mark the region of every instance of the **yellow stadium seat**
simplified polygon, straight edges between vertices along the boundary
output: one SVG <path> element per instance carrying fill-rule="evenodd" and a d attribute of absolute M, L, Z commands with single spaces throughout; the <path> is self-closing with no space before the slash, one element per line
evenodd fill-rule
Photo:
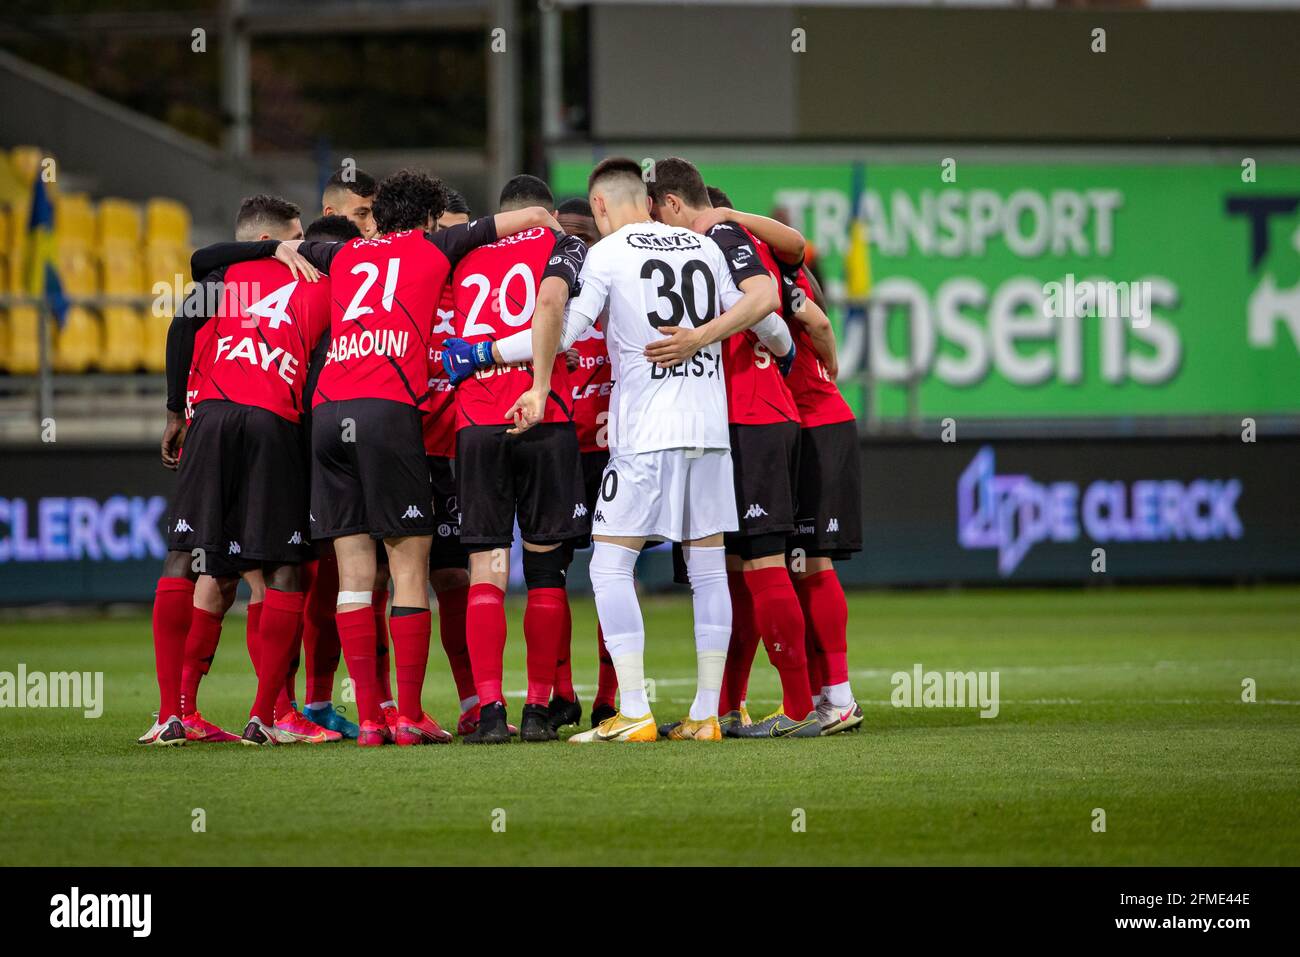
<path fill-rule="evenodd" d="M 137 247 L 141 240 L 141 211 L 137 204 L 121 199 L 107 198 L 100 201 L 97 212 L 97 224 L 98 242 L 103 247 L 118 244 Z"/>
<path fill-rule="evenodd" d="M 9 373 L 17 375 L 35 374 L 39 371 L 40 357 L 39 328 L 39 314 L 35 306 L 12 306 L 8 311 L 4 330 L 6 342 L 3 350 L 6 355 L 6 367 Z"/>
<path fill-rule="evenodd" d="M 144 365 L 145 325 L 142 312 L 132 307 L 114 306 L 103 309 L 103 345 L 98 363 L 101 370 L 107 372 L 132 372 Z"/>
<path fill-rule="evenodd" d="M 45 155 L 43 150 L 36 146 L 24 145 L 12 148 L 9 153 L 9 161 L 15 173 L 24 184 L 31 185 L 39 174 L 41 162 Z"/>
<path fill-rule="evenodd" d="M 144 262 L 137 247 L 121 246 L 108 246 L 103 249 L 101 265 L 101 288 L 105 295 L 140 295 L 149 291 L 144 284 Z"/>
<path fill-rule="evenodd" d="M 96 241 L 94 208 L 88 196 L 80 193 L 69 193 L 57 197 L 54 202 L 55 224 L 55 232 L 60 244 L 70 243 L 92 247 Z"/>
<path fill-rule="evenodd" d="M 88 309 L 77 305 L 68 309 L 63 326 L 54 331 L 53 340 L 54 344 L 53 367 L 57 373 L 78 373 L 86 371 L 91 365 L 98 362 L 101 351 L 101 329 L 99 319 Z"/>
<path fill-rule="evenodd" d="M 146 371 L 162 373 L 166 371 L 166 342 L 167 334 L 172 318 L 170 314 L 155 315 L 153 309 L 144 314 L 143 363 Z"/>
<path fill-rule="evenodd" d="M 189 266 L 190 250 L 186 247 L 167 245 L 150 245 L 145 248 L 145 285 L 152 296 L 155 283 L 162 282 L 173 288 L 178 282 L 177 275 L 181 285 L 189 281 Z"/>
<path fill-rule="evenodd" d="M 99 274 L 95 260 L 89 247 L 74 244 L 65 246 L 61 244 L 57 252 L 57 266 L 62 287 L 65 294 L 69 296 L 90 296 L 99 293 Z"/>
<path fill-rule="evenodd" d="M 187 208 L 179 202 L 163 198 L 153 198 L 147 202 L 145 210 L 145 242 L 151 245 L 168 245 L 182 247 L 188 247 L 190 240 L 191 217 Z"/>

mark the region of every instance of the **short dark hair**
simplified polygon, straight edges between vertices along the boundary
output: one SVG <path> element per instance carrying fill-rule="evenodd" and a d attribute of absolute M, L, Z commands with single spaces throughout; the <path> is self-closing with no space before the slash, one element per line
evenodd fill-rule
<path fill-rule="evenodd" d="M 459 191 L 445 186 L 446 198 L 443 213 L 449 213 L 471 215 L 471 209 L 465 197 Z"/>
<path fill-rule="evenodd" d="M 498 208 L 504 210 L 508 208 L 514 209 L 535 205 L 543 206 L 548 210 L 554 210 L 554 198 L 549 186 L 540 178 L 527 174 L 518 174 L 510 179 L 503 188 L 499 197 Z"/>
<path fill-rule="evenodd" d="M 647 185 L 650 193 L 657 204 L 662 202 L 669 193 L 676 195 L 692 207 L 707 207 L 709 203 L 708 194 L 702 177 L 697 167 L 688 161 L 678 157 L 669 157 L 656 162 L 653 177 Z"/>
<path fill-rule="evenodd" d="M 343 189 L 363 198 L 374 197 L 377 187 L 376 181 L 373 177 L 359 169 L 354 168 L 347 170 L 340 168 L 330 177 L 325 186 L 325 192 L 335 189 Z"/>
<path fill-rule="evenodd" d="M 239 207 L 235 224 L 236 236 L 243 232 L 254 232 L 261 233 L 273 229 L 286 227 L 300 216 L 300 207 L 280 197 L 264 194 L 257 194 L 244 199 Z"/>
<path fill-rule="evenodd" d="M 564 200 L 557 208 L 557 214 L 567 214 L 578 215 L 590 218 L 594 218 L 593 211 L 589 202 L 586 198 L 577 197 Z"/>
<path fill-rule="evenodd" d="M 358 238 L 362 235 L 357 226 L 347 217 L 340 215 L 329 215 L 320 217 L 310 224 L 305 231 L 304 236 L 305 240 L 343 242 Z"/>
<path fill-rule="evenodd" d="M 627 157 L 609 157 L 598 163 L 589 176 L 588 183 L 588 192 L 590 193 L 596 182 L 608 176 L 619 175 L 628 175 L 644 182 L 641 164 Z"/>
<path fill-rule="evenodd" d="M 435 221 L 444 211 L 446 202 L 446 188 L 441 181 L 421 171 L 403 168 L 387 177 L 378 184 L 373 203 L 373 213 L 378 230 L 382 233 L 425 228 L 431 216 Z"/>
<path fill-rule="evenodd" d="M 723 190 L 718 187 L 710 185 L 706 187 L 709 199 L 712 206 L 716 208 L 719 207 L 734 208 L 731 199 Z"/>

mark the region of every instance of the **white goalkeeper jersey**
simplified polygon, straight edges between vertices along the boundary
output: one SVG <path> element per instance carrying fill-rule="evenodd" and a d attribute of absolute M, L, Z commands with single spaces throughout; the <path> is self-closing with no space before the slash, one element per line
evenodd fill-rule
<path fill-rule="evenodd" d="M 697 327 L 717 316 L 740 297 L 721 249 L 708 237 L 686 229 L 649 221 L 626 226 L 603 238 L 589 250 L 581 275 L 581 291 L 569 304 L 569 316 L 589 325 L 607 308 L 605 331 L 613 380 L 608 425 L 610 454 L 640 453 L 676 448 L 729 449 L 728 416 L 721 344 L 714 343 L 672 369 L 659 369 L 644 357 L 645 346 L 663 337 L 660 326 L 680 325 Z"/>

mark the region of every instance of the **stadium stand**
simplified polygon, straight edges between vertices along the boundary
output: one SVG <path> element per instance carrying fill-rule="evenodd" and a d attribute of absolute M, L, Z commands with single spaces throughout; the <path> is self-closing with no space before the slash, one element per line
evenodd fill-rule
<path fill-rule="evenodd" d="M 95 199 L 86 193 L 60 189 L 56 180 L 47 184 L 55 215 L 56 261 L 62 288 L 70 304 L 64 323 L 52 332 L 52 370 L 59 374 L 164 372 L 165 340 L 171 313 L 153 309 L 155 283 L 165 283 L 171 290 L 187 282 L 192 217 L 185 205 L 169 198 L 153 198 L 142 204 L 114 197 Z M 37 146 L 21 145 L 0 153 L 0 178 L 10 185 L 0 205 L 0 371 L 15 376 L 35 375 L 40 369 L 40 304 L 29 299 L 27 232 L 33 185 L 46 154 Z"/>

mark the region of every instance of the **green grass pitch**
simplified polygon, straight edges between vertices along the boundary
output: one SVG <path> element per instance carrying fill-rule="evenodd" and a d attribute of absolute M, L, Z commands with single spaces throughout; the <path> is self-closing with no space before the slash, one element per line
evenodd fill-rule
<path fill-rule="evenodd" d="M 1297 865 L 1300 857 L 1300 588 L 1146 589 L 876 593 L 850 595 L 850 666 L 854 689 L 868 716 L 862 733 L 815 740 L 579 747 L 565 744 L 366 750 L 344 745 L 250 749 L 238 745 L 137 748 L 156 701 L 147 615 L 0 621 L 0 671 L 103 671 L 106 707 L 95 721 L 69 710 L 0 709 L 0 838 L 4 863 L 16 865 L 123 864 L 430 865 L 501 864 L 872 864 Z M 657 680 L 656 718 L 668 720 L 683 714 L 695 687 L 689 603 L 681 598 L 647 599 L 647 676 Z M 998 671 L 1001 714 L 982 720 L 974 710 L 891 706 L 891 674 L 917 664 L 936 671 Z M 241 618 L 233 618 L 200 699 L 204 714 L 238 731 L 253 693 Z M 575 674 L 586 704 L 595 676 L 593 605 L 575 600 Z M 435 637 L 428 687 L 435 717 L 454 724 L 454 689 Z M 511 596 L 506 688 L 523 688 L 522 600 Z M 779 699 L 777 678 L 760 651 L 751 687 L 751 709 L 765 713 Z M 1257 684 L 1255 703 L 1241 700 L 1246 677 Z M 1105 811 L 1105 833 L 1093 831 L 1097 807 Z M 206 831 L 191 827 L 198 807 L 206 814 Z"/>

